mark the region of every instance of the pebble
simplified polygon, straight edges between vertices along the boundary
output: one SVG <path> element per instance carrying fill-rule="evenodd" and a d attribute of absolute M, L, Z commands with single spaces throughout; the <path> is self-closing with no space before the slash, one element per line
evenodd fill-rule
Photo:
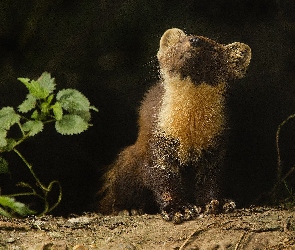
<path fill-rule="evenodd" d="M 5 241 L 8 243 L 13 243 L 17 240 L 14 238 L 9 238 Z"/>
<path fill-rule="evenodd" d="M 88 248 L 87 248 L 82 245 L 77 245 L 73 247 L 73 250 L 88 250 Z"/>

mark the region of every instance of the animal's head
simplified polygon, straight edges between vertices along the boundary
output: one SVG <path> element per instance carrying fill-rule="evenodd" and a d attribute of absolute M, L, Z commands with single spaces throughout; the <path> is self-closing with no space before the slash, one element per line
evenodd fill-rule
<path fill-rule="evenodd" d="M 181 29 L 173 28 L 166 31 L 161 38 L 160 43 L 160 47 L 157 56 L 159 61 L 162 74 L 167 76 L 178 76 L 181 78 L 185 78 L 190 77 L 194 83 L 199 84 L 197 83 L 205 82 L 209 84 L 216 84 L 222 81 L 226 81 L 243 77 L 251 60 L 251 50 L 249 46 L 240 42 L 236 42 L 226 45 L 220 44 L 212 40 L 205 37 L 192 35 L 186 35 Z"/>

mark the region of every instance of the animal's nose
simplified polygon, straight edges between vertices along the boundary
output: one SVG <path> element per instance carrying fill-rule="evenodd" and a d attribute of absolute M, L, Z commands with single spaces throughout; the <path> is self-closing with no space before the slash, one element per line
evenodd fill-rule
<path fill-rule="evenodd" d="M 191 37 L 189 40 L 190 44 L 195 47 L 196 47 L 200 46 L 200 39 L 196 37 Z"/>

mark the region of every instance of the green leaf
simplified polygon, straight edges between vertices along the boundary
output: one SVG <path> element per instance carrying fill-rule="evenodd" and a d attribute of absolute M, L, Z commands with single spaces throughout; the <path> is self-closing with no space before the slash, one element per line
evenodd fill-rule
<path fill-rule="evenodd" d="M 2 148 L 6 146 L 7 144 L 6 135 L 7 137 L 7 130 L 0 128 L 0 148 Z"/>
<path fill-rule="evenodd" d="M 11 138 L 7 138 L 7 144 L 2 150 L 2 152 L 8 152 L 12 150 L 15 146 L 17 144 L 16 140 L 15 140 Z"/>
<path fill-rule="evenodd" d="M 86 122 L 89 122 L 91 118 L 91 114 L 90 111 L 78 111 L 71 113 L 79 116 Z"/>
<path fill-rule="evenodd" d="M 59 101 L 63 109 L 64 109 L 70 112 L 71 113 L 75 111 L 88 111 L 90 108 L 90 103 L 88 99 L 80 92 L 78 90 L 72 89 L 63 89 L 57 93 L 56 99 Z"/>
<path fill-rule="evenodd" d="M 48 101 L 46 102 L 50 104 L 52 101 L 54 97 L 54 94 L 50 94 L 52 95 L 48 96 L 47 100 Z"/>
<path fill-rule="evenodd" d="M 9 209 L 15 213 L 16 213 L 22 216 L 27 216 L 35 213 L 35 211 L 30 210 L 26 205 L 20 202 L 15 201 L 15 199 L 7 196 L 1 196 L 0 194 L 0 204 L 1 206 Z M 11 217 L 11 213 L 10 213 L 6 211 L 7 209 L 4 210 L 5 211 L 4 215 L 3 212 L 3 208 L 2 210 L 1 208 L 0 213 L 2 213 L 5 217 L 6 216 Z M 6 213 L 8 214 L 5 214 Z"/>
<path fill-rule="evenodd" d="M 30 79 L 28 78 L 17 78 L 18 80 L 22 82 L 25 86 L 29 85 Z"/>
<path fill-rule="evenodd" d="M 45 99 L 49 94 L 49 92 L 45 89 L 41 87 L 39 82 L 34 80 L 33 80 L 30 82 L 28 78 L 18 78 L 21 82 L 25 84 L 25 85 L 29 91 L 31 95 L 32 95 L 37 99 Z"/>
<path fill-rule="evenodd" d="M 63 115 L 63 110 L 61 104 L 58 102 L 55 103 L 55 104 L 50 107 L 53 109 L 54 116 L 57 121 L 62 119 Z"/>
<path fill-rule="evenodd" d="M 18 106 L 18 111 L 24 113 L 26 113 L 30 111 L 35 108 L 37 99 L 33 95 L 29 94 L 28 94 L 24 102 Z"/>
<path fill-rule="evenodd" d="M 20 115 L 17 114 L 12 107 L 5 107 L 0 110 L 0 128 L 8 130 L 8 129 L 16 123 L 18 123 L 20 119 Z"/>
<path fill-rule="evenodd" d="M 42 113 L 47 115 L 48 113 L 49 115 L 50 104 L 47 102 L 42 102 L 41 105 L 41 111 Z"/>
<path fill-rule="evenodd" d="M 29 136 L 33 136 L 37 134 L 42 131 L 44 126 L 42 122 L 37 120 L 33 120 L 35 121 L 28 121 L 22 125 L 22 127 L 25 132 L 29 132 L 28 134 Z"/>
<path fill-rule="evenodd" d="M 0 157 L 0 174 L 4 174 L 9 173 L 8 164 L 8 163 L 4 158 Z"/>
<path fill-rule="evenodd" d="M 64 135 L 68 135 L 79 134 L 84 131 L 88 129 L 89 124 L 86 122 L 85 122 L 83 118 L 77 115 L 73 115 L 69 114 L 68 115 L 64 115 L 63 118 L 55 123 L 55 127 L 57 132 Z"/>
<path fill-rule="evenodd" d="M 18 78 L 19 82 L 20 81 L 26 86 L 30 93 L 32 95 L 37 99 L 44 99 L 48 97 L 55 89 L 55 79 L 51 77 L 50 73 L 44 72 L 38 79 L 37 81 L 28 79 L 29 78 Z"/>
<path fill-rule="evenodd" d="M 2 208 L 1 207 L 1 203 L 0 206 L 0 215 L 2 215 L 2 216 L 10 218 L 13 217 L 10 213 L 6 211 Z"/>
<path fill-rule="evenodd" d="M 42 74 L 37 81 L 38 81 L 42 89 L 46 90 L 48 93 L 49 94 L 53 93 L 53 92 L 55 89 L 56 84 L 55 83 L 55 78 L 51 78 L 51 74 L 47 72 L 46 72 L 42 73 Z"/>
<path fill-rule="evenodd" d="M 97 112 L 100 111 L 94 106 L 90 106 L 90 109 Z"/>
<path fill-rule="evenodd" d="M 36 110 L 32 113 L 31 117 L 32 119 L 37 120 L 39 119 L 39 112 Z"/>

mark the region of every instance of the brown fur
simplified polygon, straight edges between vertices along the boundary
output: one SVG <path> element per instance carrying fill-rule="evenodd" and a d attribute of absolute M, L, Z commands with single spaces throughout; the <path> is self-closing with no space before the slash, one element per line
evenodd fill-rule
<path fill-rule="evenodd" d="M 139 133 L 136 143 L 123 150 L 104 176 L 104 184 L 99 193 L 103 196 L 99 204 L 99 211 L 106 214 L 135 209 L 150 212 L 161 210 L 165 219 L 172 219 L 176 222 L 192 218 L 195 213 L 200 211 L 195 206 L 206 206 L 213 211 L 221 204 L 217 201 L 221 198 L 219 177 L 226 147 L 226 136 L 225 93 L 228 81 L 234 79 L 243 77 L 251 58 L 251 51 L 248 45 L 240 43 L 225 45 L 219 44 L 207 38 L 199 36 L 189 36 L 179 29 L 170 29 L 165 32 L 160 41 L 160 48 L 157 55 L 159 61 L 162 80 L 149 90 L 145 96 L 139 111 Z"/>

